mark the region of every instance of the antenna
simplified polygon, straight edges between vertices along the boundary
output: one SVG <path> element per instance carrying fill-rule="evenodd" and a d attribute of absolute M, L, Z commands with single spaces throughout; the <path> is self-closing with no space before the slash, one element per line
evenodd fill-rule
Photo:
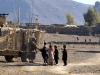
<path fill-rule="evenodd" d="M 18 7 L 18 23 L 20 26 L 20 7 Z"/>
<path fill-rule="evenodd" d="M 14 9 L 15 17 L 17 21 L 17 17 L 14 4 L 14 1 L 12 0 Z"/>
<path fill-rule="evenodd" d="M 31 19 L 31 24 L 33 20 L 33 10 L 34 0 L 30 0 L 32 1 L 32 5 L 31 16 L 32 14 Z"/>
<path fill-rule="evenodd" d="M 29 13 L 29 24 L 30 22 L 30 11 Z"/>

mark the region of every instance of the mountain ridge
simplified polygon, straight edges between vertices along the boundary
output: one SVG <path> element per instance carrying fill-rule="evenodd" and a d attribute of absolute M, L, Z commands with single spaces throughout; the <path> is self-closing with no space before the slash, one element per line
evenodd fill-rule
<path fill-rule="evenodd" d="M 35 15 L 38 15 L 39 23 L 42 24 L 66 24 L 67 21 L 66 16 L 67 12 L 71 12 L 73 15 L 75 19 L 75 23 L 78 25 L 83 25 L 84 23 L 83 13 L 86 13 L 89 6 L 92 6 L 90 5 L 89 5 L 81 3 L 71 0 L 16 0 L 18 1 L 14 0 L 13 1 L 15 2 L 10 1 L 6 0 L 1 0 L 0 7 L 0 11 L 3 11 L 0 13 L 4 12 L 2 13 L 6 12 L 9 13 L 9 17 L 8 15 L 7 20 L 12 20 L 16 22 L 17 22 L 17 19 L 14 12 L 14 8 L 15 8 L 16 14 L 17 16 L 17 11 L 19 6 L 21 10 L 21 22 L 24 23 L 29 22 L 29 12 L 33 13 L 34 14 L 30 16 L 34 16 L 32 18 L 32 22 L 35 22 L 35 18 L 38 17 Z M 14 2 L 14 6 L 13 5 Z M 5 5 L 2 5 L 3 4 Z M 3 8 L 5 9 L 2 9 Z"/>

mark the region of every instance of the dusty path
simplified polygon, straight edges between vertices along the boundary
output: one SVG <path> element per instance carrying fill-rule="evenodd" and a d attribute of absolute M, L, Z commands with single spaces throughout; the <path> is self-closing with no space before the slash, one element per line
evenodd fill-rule
<path fill-rule="evenodd" d="M 100 49 L 99 45 L 92 46 L 90 45 L 67 45 L 68 51 L 68 64 L 67 66 L 63 66 L 62 59 L 61 61 L 62 55 L 62 53 L 60 49 L 61 49 L 62 45 L 61 45 L 57 48 L 59 48 L 59 65 L 49 66 L 44 66 L 42 65 L 43 61 L 42 57 L 40 52 L 37 53 L 36 63 L 30 63 L 26 62 L 26 63 L 21 62 L 20 58 L 14 59 L 14 62 L 11 62 L 9 63 L 5 61 L 4 57 L 0 56 L 0 75 L 100 75 Z M 76 38 L 77 36 L 66 35 L 50 34 L 46 34 L 45 38 L 44 38 L 46 42 L 53 41 L 77 41 Z M 84 41 L 85 38 L 87 38 L 87 41 L 90 37 L 92 40 L 93 41 L 98 41 L 98 37 L 91 37 L 85 36 L 83 37 L 81 36 L 79 37 L 80 41 Z"/>
<path fill-rule="evenodd" d="M 58 65 L 59 66 L 40 66 L 40 64 L 36 66 L 36 64 L 24 63 L 19 63 L 15 64 L 17 63 L 11 63 L 13 64 L 9 63 L 4 66 L 0 67 L 0 71 L 1 69 L 0 74 L 1 75 L 100 75 L 100 65 L 98 65 L 90 63 L 85 63 L 75 64 L 71 63 L 67 66 L 66 67 Z"/>
<path fill-rule="evenodd" d="M 68 65 L 66 66 L 62 66 L 63 64 L 61 58 L 61 53 L 60 56 L 59 65 L 49 66 L 43 66 L 42 63 L 42 58 L 40 52 L 38 52 L 36 60 L 36 63 L 27 63 L 29 62 L 24 63 L 20 61 L 20 58 L 14 59 L 15 62 L 13 62 L 9 63 L 4 60 L 4 57 L 1 57 L 0 60 L 0 75 L 100 75 L 100 51 L 95 49 L 96 50 L 68 50 Z"/>

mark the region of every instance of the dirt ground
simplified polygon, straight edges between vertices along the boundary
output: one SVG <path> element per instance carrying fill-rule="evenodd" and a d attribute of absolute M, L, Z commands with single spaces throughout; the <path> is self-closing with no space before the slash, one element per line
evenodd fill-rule
<path fill-rule="evenodd" d="M 0 75 L 100 75 L 100 45 L 76 45 L 72 44 L 70 45 L 66 45 L 68 50 L 68 64 L 67 66 L 63 66 L 62 57 L 62 50 L 61 52 L 62 45 L 58 45 L 57 43 L 57 45 L 59 52 L 59 63 L 58 65 L 50 66 L 43 66 L 43 60 L 41 54 L 42 53 L 38 51 L 36 58 L 35 63 L 23 62 L 22 63 L 20 58 L 14 58 L 13 61 L 15 62 L 9 62 L 11 63 L 6 62 L 4 57 L 2 56 L 0 56 Z M 46 36 L 42 39 L 48 42 L 53 40 L 56 41 L 69 41 L 69 40 L 73 41 L 77 41 L 76 38 L 77 36 L 66 35 L 50 34 L 46 34 Z M 90 36 L 78 36 L 80 39 L 80 41 L 84 41 L 85 38 L 87 38 L 87 41 L 89 37 L 90 39 Z M 92 41 L 98 41 L 98 37 L 93 37 L 91 36 Z M 42 45 L 41 46 L 42 48 Z"/>

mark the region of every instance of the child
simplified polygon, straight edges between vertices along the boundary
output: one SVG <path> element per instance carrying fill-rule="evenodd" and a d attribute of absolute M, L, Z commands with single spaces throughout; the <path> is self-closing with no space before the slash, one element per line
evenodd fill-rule
<path fill-rule="evenodd" d="M 63 53 L 62 58 L 64 65 L 65 67 L 67 64 L 67 52 L 66 45 L 63 45 L 63 48 L 62 55 Z"/>
<path fill-rule="evenodd" d="M 49 61 L 49 65 L 54 65 L 54 49 L 53 45 L 50 44 L 49 47 L 49 51 L 48 52 L 49 56 L 48 61 Z"/>
<path fill-rule="evenodd" d="M 59 55 L 58 50 L 56 45 L 54 46 L 55 50 L 54 53 L 54 57 L 56 65 L 58 65 L 58 58 L 59 60 L 58 53 Z"/>

